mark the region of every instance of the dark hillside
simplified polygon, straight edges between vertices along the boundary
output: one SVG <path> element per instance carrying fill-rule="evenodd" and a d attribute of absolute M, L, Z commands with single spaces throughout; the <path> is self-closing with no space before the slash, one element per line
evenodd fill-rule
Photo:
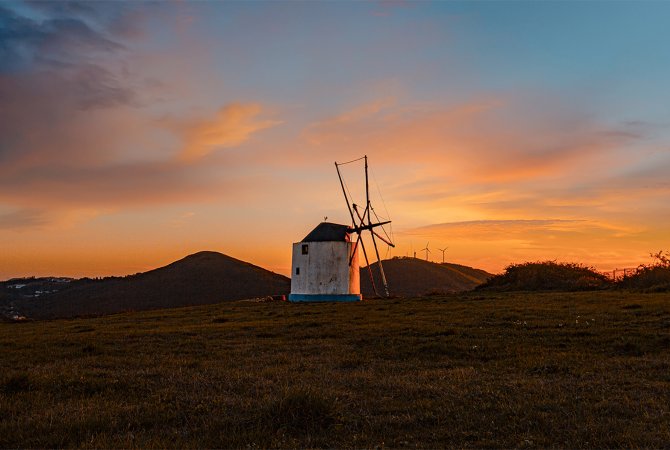
<path fill-rule="evenodd" d="M 492 275 L 482 270 L 456 264 L 448 263 L 440 264 L 426 261 L 416 258 L 393 258 L 382 262 L 392 295 L 409 297 L 429 294 L 458 292 L 470 290 L 487 280 Z M 361 282 L 361 291 L 364 297 L 369 297 L 374 295 L 369 276 L 368 267 L 363 267 L 360 272 Z M 382 292 L 382 284 L 378 269 L 378 263 L 373 263 L 372 269 L 378 291 Z"/>
<path fill-rule="evenodd" d="M 278 294 L 287 294 L 290 289 L 290 281 L 287 277 L 274 273 L 251 264 L 216 252 L 203 251 L 186 257 L 164 267 L 127 277 L 74 282 L 70 288 L 48 296 L 35 299 L 27 299 L 16 303 L 16 309 L 26 316 L 32 318 L 68 317 L 97 314 L 106 314 L 132 310 L 146 310 L 215 303 L 226 300 L 236 300 Z"/>

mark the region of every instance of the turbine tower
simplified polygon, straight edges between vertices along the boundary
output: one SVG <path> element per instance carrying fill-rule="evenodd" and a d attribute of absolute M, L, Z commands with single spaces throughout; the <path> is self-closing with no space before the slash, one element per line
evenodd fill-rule
<path fill-rule="evenodd" d="M 420 250 L 421 251 L 425 251 L 426 253 L 426 261 L 428 261 L 428 254 L 431 253 L 429 249 L 428 248 L 429 243 L 428 241 L 425 248 Z"/>
<path fill-rule="evenodd" d="M 445 258 L 444 257 L 445 251 L 449 248 L 448 246 L 443 249 L 441 249 L 437 248 L 442 252 L 442 264 L 446 263 L 445 262 Z"/>

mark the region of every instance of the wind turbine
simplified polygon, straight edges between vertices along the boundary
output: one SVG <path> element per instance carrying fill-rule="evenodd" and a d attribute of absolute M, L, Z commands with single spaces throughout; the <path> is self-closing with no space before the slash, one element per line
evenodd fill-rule
<path fill-rule="evenodd" d="M 445 260 L 444 262 L 444 257 L 445 251 L 449 248 L 448 246 L 443 249 L 441 249 L 437 248 L 442 252 L 443 259 L 442 257 L 442 264 L 444 264 Z"/>
<path fill-rule="evenodd" d="M 421 251 L 426 251 L 426 261 L 428 261 L 428 254 L 431 253 L 429 249 L 428 248 L 429 243 L 428 241 L 425 248 L 420 250 Z"/>

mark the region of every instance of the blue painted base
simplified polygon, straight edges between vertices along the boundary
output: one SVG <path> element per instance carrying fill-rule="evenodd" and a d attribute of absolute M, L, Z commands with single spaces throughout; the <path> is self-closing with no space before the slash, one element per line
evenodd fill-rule
<path fill-rule="evenodd" d="M 359 294 L 294 294 L 290 294 L 288 298 L 290 302 L 351 302 L 360 301 L 363 297 Z"/>

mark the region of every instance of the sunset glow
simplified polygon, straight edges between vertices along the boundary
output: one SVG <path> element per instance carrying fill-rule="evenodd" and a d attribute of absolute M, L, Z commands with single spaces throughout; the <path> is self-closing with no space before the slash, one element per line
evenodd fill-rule
<path fill-rule="evenodd" d="M 670 248 L 670 27 L 669 2 L 379 2 L 126 2 L 40 3 L 4 2 L 0 4 L 0 277 L 125 275 L 155 268 L 201 250 L 218 251 L 288 276 L 292 245 L 323 220 L 350 223 L 333 163 L 369 155 L 373 199 L 377 213 L 392 220 L 397 249 L 382 248 L 382 256 L 411 256 L 430 242 L 430 260 L 441 262 L 443 247 L 447 261 L 498 272 L 510 263 L 543 260 L 584 263 L 605 271 L 650 262 L 649 252 Z M 343 172 L 354 193 L 359 193 L 363 167 L 352 166 Z"/>

